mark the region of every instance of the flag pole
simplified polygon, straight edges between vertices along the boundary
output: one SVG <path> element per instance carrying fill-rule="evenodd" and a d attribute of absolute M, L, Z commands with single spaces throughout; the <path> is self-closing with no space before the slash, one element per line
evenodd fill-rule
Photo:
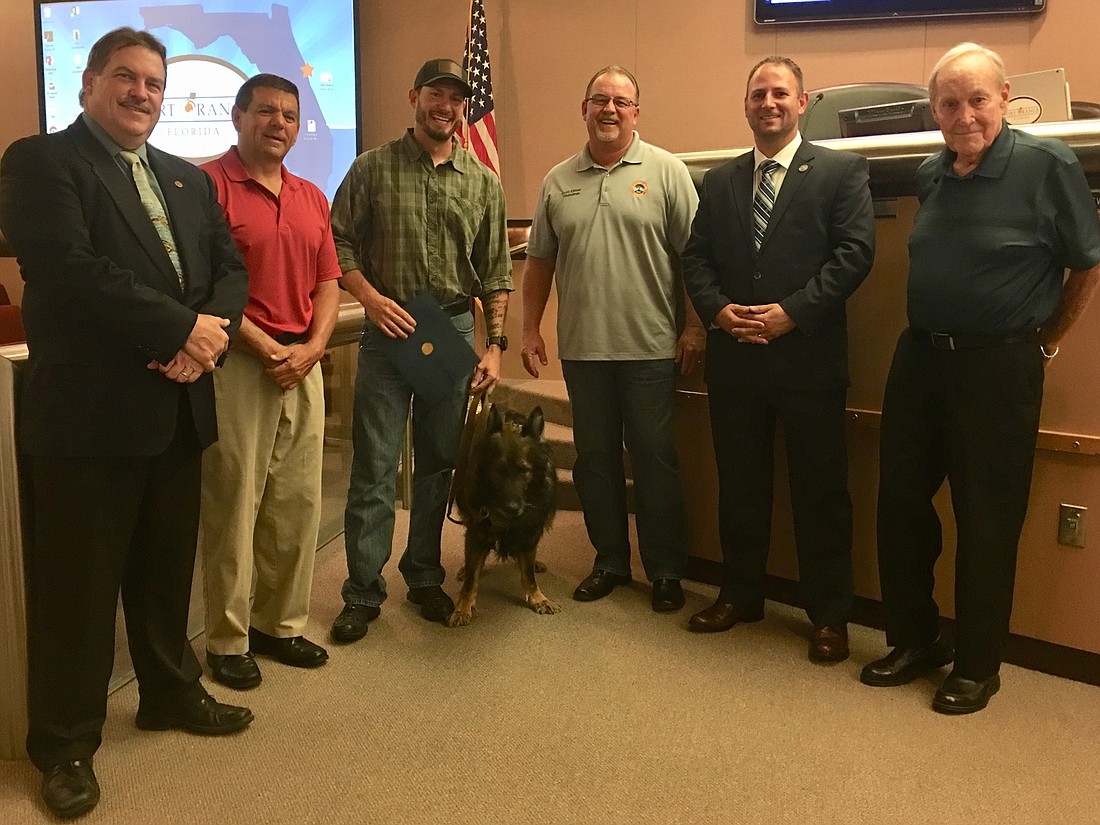
<path fill-rule="evenodd" d="M 463 59 L 463 68 L 467 75 L 467 84 L 469 84 L 469 78 L 468 76 L 473 24 L 473 8 L 474 0 L 470 0 L 467 17 L 467 34 Z M 469 110 L 469 100 L 463 113 L 461 133 L 462 135 L 462 148 L 469 150 L 469 124 L 467 119 L 467 115 Z"/>

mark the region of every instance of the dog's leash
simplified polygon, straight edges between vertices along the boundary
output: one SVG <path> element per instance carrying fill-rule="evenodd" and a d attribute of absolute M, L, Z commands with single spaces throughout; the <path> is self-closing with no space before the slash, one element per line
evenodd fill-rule
<path fill-rule="evenodd" d="M 466 480 L 468 460 L 476 435 L 485 429 L 490 405 L 483 390 L 468 396 L 466 415 L 459 449 L 449 491 L 446 515 L 451 522 L 462 525 L 464 521 L 453 513 L 455 503 L 460 491 Z"/>

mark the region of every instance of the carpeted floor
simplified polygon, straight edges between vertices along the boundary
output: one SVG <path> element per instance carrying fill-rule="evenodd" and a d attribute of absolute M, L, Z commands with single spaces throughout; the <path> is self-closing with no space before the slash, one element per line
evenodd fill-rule
<path fill-rule="evenodd" d="M 806 619 L 795 609 L 770 604 L 766 621 L 708 637 L 685 631 L 686 616 L 710 602 L 714 589 L 688 583 L 688 608 L 674 616 L 651 613 L 646 586 L 638 582 L 597 603 L 579 604 L 568 597 L 592 560 L 579 513 L 561 513 L 540 554 L 551 569 L 539 578 L 544 591 L 564 607 L 557 616 L 538 616 L 521 606 L 517 572 L 510 566 L 491 565 L 483 577 L 479 610 L 471 627 L 455 630 L 425 622 L 408 602 L 393 559 L 387 571 L 393 595 L 363 641 L 348 647 L 329 646 L 332 661 L 318 671 L 298 671 L 261 659 L 265 682 L 247 694 L 213 686 L 218 698 L 252 706 L 258 720 L 242 734 L 220 739 L 135 730 L 136 685 L 112 694 L 103 747 L 96 762 L 104 800 L 82 823 L 450 823 L 733 823 L 737 825 L 799 823 L 1098 825 L 1100 817 L 1100 688 L 1005 666 L 1003 688 L 985 712 L 962 718 L 944 718 L 928 708 L 938 677 L 893 690 L 860 686 L 858 668 L 883 651 L 880 632 L 853 627 L 853 659 L 832 668 L 811 665 L 805 658 Z M 38 773 L 27 763 L 0 763 L 0 824 L 49 821 L 37 798 Z M 340 605 L 339 587 L 345 573 L 341 538 L 323 548 L 318 559 L 310 636 L 321 643 Z M 461 531 L 448 524 L 444 552 L 452 594 L 461 552 Z M 407 513 L 399 513 L 397 547 L 407 527 Z"/>

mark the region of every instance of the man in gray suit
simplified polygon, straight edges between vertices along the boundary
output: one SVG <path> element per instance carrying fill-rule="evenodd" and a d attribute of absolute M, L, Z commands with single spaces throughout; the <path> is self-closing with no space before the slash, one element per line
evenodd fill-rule
<path fill-rule="evenodd" d="M 802 141 L 797 122 L 807 103 L 800 68 L 787 57 L 767 57 L 750 71 L 744 110 L 756 144 L 753 150 L 707 173 L 683 262 L 686 288 L 703 323 L 710 326 L 705 374 L 719 478 L 719 525 L 725 575 L 715 604 L 691 617 L 689 628 L 702 632 L 727 631 L 739 622 L 763 619 L 765 570 L 770 540 L 773 481 L 773 441 L 776 420 L 783 422 L 803 600 L 813 626 L 808 656 L 815 662 L 837 662 L 849 656 L 846 625 L 852 602 L 851 503 L 848 492 L 844 413 L 848 380 L 845 302 L 867 275 L 873 262 L 875 230 L 866 159 L 855 154 L 828 150 Z"/>

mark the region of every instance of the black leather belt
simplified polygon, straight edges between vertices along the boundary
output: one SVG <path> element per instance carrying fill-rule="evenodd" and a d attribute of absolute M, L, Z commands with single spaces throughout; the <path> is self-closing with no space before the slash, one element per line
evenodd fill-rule
<path fill-rule="evenodd" d="M 917 329 L 911 329 L 911 333 L 919 340 L 930 343 L 933 348 L 950 351 L 981 348 L 1022 343 L 1038 343 L 1038 331 L 995 335 L 975 335 L 938 333 Z"/>
<path fill-rule="evenodd" d="M 283 332 L 273 337 L 280 345 L 287 346 L 303 343 L 308 339 L 308 335 L 304 333 Z"/>
<path fill-rule="evenodd" d="M 451 317 L 456 317 L 470 311 L 470 303 L 469 298 L 464 298 L 449 304 L 442 305 L 443 312 Z"/>

